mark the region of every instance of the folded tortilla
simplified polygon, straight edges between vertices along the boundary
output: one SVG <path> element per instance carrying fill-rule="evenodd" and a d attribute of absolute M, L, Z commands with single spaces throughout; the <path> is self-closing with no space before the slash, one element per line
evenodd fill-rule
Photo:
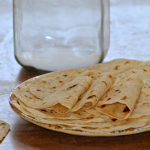
<path fill-rule="evenodd" d="M 1 120 L 0 121 L 0 144 L 1 142 L 7 134 L 8 133 L 10 129 L 10 125 L 7 123 Z"/>
<path fill-rule="evenodd" d="M 29 92 L 34 95 L 38 98 L 43 99 L 48 95 L 57 91 L 61 89 L 61 88 L 64 84 L 73 80 L 74 78 L 75 80 L 76 75 L 70 75 L 72 76 L 66 75 L 63 75 L 54 77 L 48 76 L 49 77 L 42 76 L 40 77 L 35 79 L 35 80 L 30 83 L 29 88 Z"/>
<path fill-rule="evenodd" d="M 19 87 L 16 89 L 12 89 L 13 94 L 18 98 L 25 104 L 29 107 L 34 108 L 38 108 L 39 104 L 40 106 L 42 102 L 43 101 L 30 93 L 28 88 L 25 86 L 21 86 L 23 87 Z"/>
<path fill-rule="evenodd" d="M 133 111 L 129 117 L 130 118 L 136 118 L 147 115 L 150 115 L 150 79 L 147 79 L 143 81 L 145 82 L 143 87 L 139 96 L 139 98 L 137 102 Z"/>
<path fill-rule="evenodd" d="M 80 109 L 81 108 L 89 109 L 89 108 L 93 107 L 106 92 L 112 85 L 114 83 L 115 79 L 115 78 L 114 74 L 110 73 L 102 73 L 101 76 L 94 80 L 92 84 L 88 90 L 83 94 L 76 104 L 72 109 L 71 111 L 76 111 Z"/>
<path fill-rule="evenodd" d="M 39 104 L 40 106 L 42 102 L 42 99 L 40 99 L 30 93 L 28 88 L 28 84 L 24 83 L 21 87 L 20 85 L 17 89 L 12 89 L 13 94 L 18 98 L 25 104 L 29 107 L 34 108 L 38 108 Z"/>
<path fill-rule="evenodd" d="M 75 104 L 81 95 L 89 88 L 93 81 L 91 77 L 86 76 L 82 76 L 74 79 L 74 80 L 67 83 L 64 86 L 61 90 L 52 94 L 51 95 L 44 98 L 42 104 L 38 107 L 41 109 L 51 107 L 53 107 L 54 110 L 59 113 L 66 113 L 70 111 L 70 110 Z"/>
<path fill-rule="evenodd" d="M 102 99 L 100 99 L 95 108 L 100 112 L 101 112 L 115 118 L 121 119 L 125 119 L 129 117 L 132 112 L 139 97 L 141 89 L 142 89 L 143 83 L 137 76 L 130 76 L 130 75 L 127 77 L 119 78 L 115 84 L 111 87 Z"/>

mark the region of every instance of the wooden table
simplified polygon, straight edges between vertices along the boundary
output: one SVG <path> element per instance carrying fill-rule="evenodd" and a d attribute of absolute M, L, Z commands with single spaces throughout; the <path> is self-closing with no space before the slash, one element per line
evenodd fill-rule
<path fill-rule="evenodd" d="M 39 72 L 30 71 L 23 68 L 17 63 L 14 57 L 13 48 L 13 40 L 12 17 L 12 0 L 0 0 L 0 119 L 8 122 L 11 126 L 11 130 L 3 141 L 0 145 L 0 150 L 58 150 L 56 149 L 65 150 L 76 150 L 80 149 L 85 150 L 109 150 L 107 149 L 116 150 L 130 150 L 128 149 L 137 150 L 150 150 L 150 132 L 148 132 L 132 135 L 113 137 L 91 137 L 77 136 L 56 132 L 39 127 L 24 120 L 15 113 L 11 108 L 9 104 L 9 98 L 11 89 L 15 87 L 22 82 L 32 77 L 39 75 Z M 111 39 L 110 48 L 108 54 L 104 60 L 107 61 L 116 58 L 127 58 L 143 60 L 150 60 L 150 0 L 111 0 Z"/>

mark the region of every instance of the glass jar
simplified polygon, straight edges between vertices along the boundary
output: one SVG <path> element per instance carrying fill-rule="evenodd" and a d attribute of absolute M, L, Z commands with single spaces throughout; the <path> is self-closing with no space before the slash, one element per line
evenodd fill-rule
<path fill-rule="evenodd" d="M 82 68 L 89 67 L 90 65 L 102 62 L 108 50 L 109 46 L 110 21 L 109 18 L 109 0 L 13 0 L 13 10 L 14 32 L 14 47 L 15 57 L 19 64 L 20 64 L 24 67 L 31 69 L 34 69 L 38 71 L 56 71 L 69 69 Z"/>

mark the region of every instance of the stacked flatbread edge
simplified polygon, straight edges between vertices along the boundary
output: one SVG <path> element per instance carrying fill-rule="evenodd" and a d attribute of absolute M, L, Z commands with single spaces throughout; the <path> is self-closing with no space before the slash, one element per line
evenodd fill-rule
<path fill-rule="evenodd" d="M 56 72 L 40 76 L 40 77 L 27 81 L 19 86 L 17 89 L 12 89 L 13 97 L 10 102 L 12 106 L 27 116 L 31 117 L 35 119 L 40 122 L 72 130 L 77 130 L 98 133 L 109 133 L 114 131 L 118 131 L 137 128 L 142 127 L 149 125 L 150 121 L 150 61 L 142 61 L 122 59 L 117 59 L 101 64 L 93 65 L 86 69 L 77 69 L 65 71 Z"/>

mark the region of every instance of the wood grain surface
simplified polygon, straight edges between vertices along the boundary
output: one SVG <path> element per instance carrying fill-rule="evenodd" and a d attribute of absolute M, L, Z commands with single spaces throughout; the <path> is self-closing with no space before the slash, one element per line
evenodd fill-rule
<path fill-rule="evenodd" d="M 77 136 L 56 132 L 49 130 L 43 128 L 35 125 L 24 120 L 15 113 L 11 108 L 9 104 L 9 100 L 11 89 L 16 87 L 19 84 L 26 80 L 35 76 L 40 75 L 40 73 L 24 69 L 17 63 L 14 57 L 13 44 L 13 36 L 12 13 L 12 0 L 0 0 L 0 119 L 8 122 L 11 126 L 11 130 L 5 138 L 0 145 L 0 150 L 92 150 L 109 150 L 107 149 L 116 150 L 150 150 L 150 132 L 148 132 L 132 135 L 112 137 L 91 137 Z M 111 0 L 111 5 L 110 9 L 111 17 L 111 39 L 110 48 L 105 60 L 106 61 L 116 58 L 128 58 L 142 60 L 150 60 L 150 0 Z"/>

